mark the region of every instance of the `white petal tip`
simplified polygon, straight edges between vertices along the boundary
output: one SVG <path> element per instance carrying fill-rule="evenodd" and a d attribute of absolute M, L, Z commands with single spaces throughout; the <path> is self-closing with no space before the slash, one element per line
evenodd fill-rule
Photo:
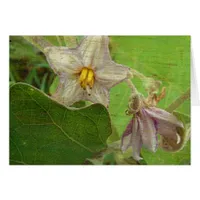
<path fill-rule="evenodd" d="M 177 139 L 177 143 L 178 145 L 181 141 L 181 138 L 179 134 L 176 133 Z"/>
<path fill-rule="evenodd" d="M 157 151 L 157 147 L 156 146 L 152 148 L 152 152 L 155 153 Z"/>
<path fill-rule="evenodd" d="M 181 128 L 184 128 L 184 125 L 181 121 Z"/>
<path fill-rule="evenodd" d="M 152 146 L 146 147 L 150 152 L 155 153 L 157 150 L 157 146 L 155 145 L 156 146 Z"/>
<path fill-rule="evenodd" d="M 134 156 L 133 154 L 133 159 L 137 161 L 143 160 L 143 158 L 139 156 Z"/>

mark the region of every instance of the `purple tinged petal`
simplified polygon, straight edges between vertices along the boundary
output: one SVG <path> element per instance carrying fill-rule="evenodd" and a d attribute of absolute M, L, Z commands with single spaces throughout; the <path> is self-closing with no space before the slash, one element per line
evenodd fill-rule
<path fill-rule="evenodd" d="M 143 145 L 148 149 L 153 152 L 155 152 L 157 149 L 157 139 L 156 128 L 154 122 L 151 117 L 150 117 L 146 111 L 146 109 L 142 109 L 138 118 L 139 124 L 139 130 L 142 140 Z"/>
<path fill-rule="evenodd" d="M 158 121 L 158 123 L 167 123 L 172 124 L 176 126 L 184 128 L 183 127 L 183 123 L 176 118 L 173 114 L 169 113 L 166 111 L 165 110 L 154 107 L 149 107 L 151 108 L 145 109 L 146 111 L 150 116 Z"/>
<path fill-rule="evenodd" d="M 153 120 L 156 131 L 158 131 L 158 121 L 154 119 L 151 120 Z"/>
<path fill-rule="evenodd" d="M 126 129 L 122 137 L 121 148 L 123 152 L 127 150 L 131 145 L 132 147 L 132 156 L 134 159 L 138 161 L 142 159 L 140 156 L 140 151 L 142 146 L 142 142 L 140 134 L 138 131 L 138 117 L 136 116 L 135 118 L 131 120 Z"/>
<path fill-rule="evenodd" d="M 176 135 L 177 133 L 176 126 L 172 124 L 161 122 L 158 124 L 158 132 L 159 134 L 169 138 L 172 138 L 173 140 L 177 140 L 177 135 Z"/>
<path fill-rule="evenodd" d="M 122 136 L 121 143 L 121 149 L 123 152 L 126 151 L 131 144 L 131 140 L 132 134 L 133 124 L 135 120 L 136 119 L 131 119 L 131 120 L 126 128 L 126 129 L 123 134 Z"/>
<path fill-rule="evenodd" d="M 176 118 L 173 114 L 169 113 L 166 111 L 158 108 L 152 107 L 148 109 L 145 110 L 149 113 L 148 114 L 152 117 L 152 119 L 157 121 L 157 129 L 158 133 L 168 138 L 170 138 L 176 141 L 178 140 L 177 136 L 177 132 L 176 128 L 179 127 L 183 128 L 183 123 Z"/>
<path fill-rule="evenodd" d="M 132 152 L 133 150 L 132 156 L 134 159 L 138 161 L 142 159 L 140 156 L 140 153 L 142 145 L 142 141 L 141 136 L 138 130 L 139 129 L 138 118 L 137 116 L 134 121 L 132 135 Z"/>

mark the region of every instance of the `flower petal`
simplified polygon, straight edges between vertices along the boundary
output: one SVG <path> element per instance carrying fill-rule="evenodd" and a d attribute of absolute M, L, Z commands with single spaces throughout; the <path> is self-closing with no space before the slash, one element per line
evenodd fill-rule
<path fill-rule="evenodd" d="M 100 68 L 97 69 L 95 75 L 95 79 L 97 80 L 103 85 L 108 88 L 110 88 L 121 82 L 127 78 L 129 78 L 130 70 L 128 67 L 125 67 L 112 61 L 105 63 L 105 65 Z"/>
<path fill-rule="evenodd" d="M 88 95 L 86 96 L 86 100 L 90 101 L 94 103 L 100 103 L 104 105 L 106 107 L 108 107 L 109 103 L 109 92 L 107 88 L 105 88 L 102 86 L 96 81 L 95 81 L 94 85 L 91 91 L 90 95 Z"/>
<path fill-rule="evenodd" d="M 145 147 L 151 151 L 155 152 L 157 148 L 157 141 L 156 128 L 154 122 L 149 116 L 146 111 L 146 109 L 142 109 L 138 118 L 139 126 L 139 131 L 142 139 L 142 143 L 143 143 Z"/>
<path fill-rule="evenodd" d="M 166 136 L 164 137 L 169 137 L 175 140 L 176 140 L 178 139 L 176 135 L 177 133 L 176 126 L 172 124 L 163 122 L 159 122 L 157 126 L 157 132 L 161 135 Z"/>
<path fill-rule="evenodd" d="M 121 140 L 121 148 L 122 152 L 125 152 L 131 145 L 132 139 L 131 141 L 132 137 L 133 127 L 133 123 L 135 124 L 136 119 L 131 119 L 131 120 L 127 126 L 126 129 L 123 134 Z"/>
<path fill-rule="evenodd" d="M 56 92 L 53 96 L 60 102 L 67 106 L 69 106 L 76 102 L 77 102 L 84 99 L 85 93 L 85 91 L 81 88 L 79 83 L 76 79 L 72 79 L 68 78 L 64 83 L 61 82 Z"/>
<path fill-rule="evenodd" d="M 47 60 L 54 71 L 58 74 L 62 72 L 64 72 L 70 74 L 74 74 L 78 72 L 83 66 L 83 64 L 81 61 L 81 59 L 78 54 L 77 50 L 73 49 L 69 49 L 66 47 L 48 47 L 44 50 Z"/>
<path fill-rule="evenodd" d="M 132 144 L 132 152 L 133 150 L 132 157 L 137 161 L 144 159 L 140 157 L 140 153 L 142 145 L 142 141 L 140 133 L 138 130 L 139 130 L 138 123 L 138 117 L 136 117 L 133 125 L 132 136 L 131 142 Z"/>
<path fill-rule="evenodd" d="M 183 129 L 183 123 L 176 118 L 173 114 L 169 113 L 166 111 L 165 110 L 154 107 L 150 107 L 149 109 L 146 109 L 146 111 L 151 117 L 156 119 L 158 122 L 158 124 L 162 122 L 165 123 L 169 123 L 179 127 L 182 127 Z"/>
<path fill-rule="evenodd" d="M 177 128 L 176 129 L 177 133 L 176 134 L 176 138 L 174 137 L 175 138 L 163 136 L 160 137 L 160 144 L 161 148 L 162 148 L 167 151 L 176 152 L 181 150 L 185 145 L 189 138 L 188 137 L 190 133 L 190 126 L 185 125 L 187 126 L 184 129 L 179 127 Z"/>
<path fill-rule="evenodd" d="M 101 67 L 105 61 L 110 61 L 111 59 L 108 46 L 109 42 L 109 38 L 106 36 L 86 36 L 81 42 L 78 48 L 78 50 L 82 58 L 84 66 L 90 66 L 95 69 L 96 68 Z"/>
<path fill-rule="evenodd" d="M 66 77 L 66 74 L 64 73 L 60 73 L 60 76 L 58 77 L 59 79 L 59 84 L 54 94 L 52 94 L 53 99 L 54 98 L 59 102 L 64 104 L 62 97 L 63 89 L 64 89 L 64 85 Z"/>

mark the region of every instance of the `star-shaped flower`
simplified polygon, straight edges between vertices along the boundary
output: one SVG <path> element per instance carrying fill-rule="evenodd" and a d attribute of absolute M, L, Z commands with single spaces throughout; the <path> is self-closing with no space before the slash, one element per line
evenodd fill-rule
<path fill-rule="evenodd" d="M 142 145 L 154 153 L 157 149 L 157 135 L 158 133 L 163 136 L 169 139 L 170 138 L 178 143 L 180 142 L 179 140 L 179 136 L 177 132 L 177 128 L 184 128 L 182 122 L 181 122 L 172 114 L 167 112 L 167 111 L 154 107 L 143 107 L 140 111 L 136 113 L 134 118 L 131 120 L 123 134 L 121 142 L 121 147 L 122 151 L 126 151 L 129 147 L 132 147 L 133 153 L 132 155 L 135 160 L 139 160 L 143 158 L 140 157 L 140 152 Z"/>
<path fill-rule="evenodd" d="M 116 63 L 112 61 L 108 47 L 109 43 L 109 38 L 105 36 L 89 36 L 84 38 L 80 44 L 75 48 L 70 49 L 66 47 L 47 47 L 44 51 L 48 61 L 50 65 L 54 71 L 59 76 L 60 80 L 60 84 L 57 90 L 55 95 L 57 99 L 66 105 L 69 106 L 78 101 L 82 100 L 86 100 L 90 101 L 94 103 L 100 103 L 108 107 L 109 103 L 109 92 L 110 88 L 121 82 L 126 79 L 129 78 L 130 72 L 129 68 Z"/>

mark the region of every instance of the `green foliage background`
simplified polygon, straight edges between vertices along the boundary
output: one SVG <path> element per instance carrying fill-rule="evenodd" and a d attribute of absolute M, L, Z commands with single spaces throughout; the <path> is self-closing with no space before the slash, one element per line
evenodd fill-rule
<path fill-rule="evenodd" d="M 160 80 L 167 89 L 167 93 L 166 98 L 161 101 L 158 106 L 162 108 L 166 108 L 178 97 L 190 87 L 190 36 L 110 36 L 110 47 L 111 55 L 114 61 L 132 68 L 142 73 L 148 77 L 152 77 L 157 80 Z M 49 66 L 42 52 L 33 46 L 22 37 L 18 36 L 10 36 L 10 83 L 22 82 L 27 83 L 38 88 L 47 94 L 50 94 L 56 87 L 55 75 Z M 110 103 L 111 102 L 109 109 L 113 131 L 112 135 L 108 139 L 108 143 L 109 143 L 119 140 L 131 117 L 125 115 L 125 111 L 127 108 L 128 99 L 130 94 L 130 90 L 125 83 L 122 83 L 111 89 Z M 188 142 L 186 146 L 178 153 L 171 153 L 165 152 L 159 149 L 155 154 L 149 152 L 144 149 L 142 154 L 148 164 L 190 164 L 190 142 Z M 61 37 L 51 36 L 45 36 L 45 38 L 54 45 L 58 46 L 63 45 L 71 45 L 71 37 Z M 187 100 L 176 110 L 190 117 L 190 100 Z M 146 95 L 142 82 L 137 78 L 133 78 L 133 82 L 139 91 L 145 95 Z M 77 36 L 75 41 L 79 42 L 82 36 Z M 70 160 L 64 163 L 74 163 Z M 16 97 L 13 96 L 11 100 L 12 100 Z"/>

